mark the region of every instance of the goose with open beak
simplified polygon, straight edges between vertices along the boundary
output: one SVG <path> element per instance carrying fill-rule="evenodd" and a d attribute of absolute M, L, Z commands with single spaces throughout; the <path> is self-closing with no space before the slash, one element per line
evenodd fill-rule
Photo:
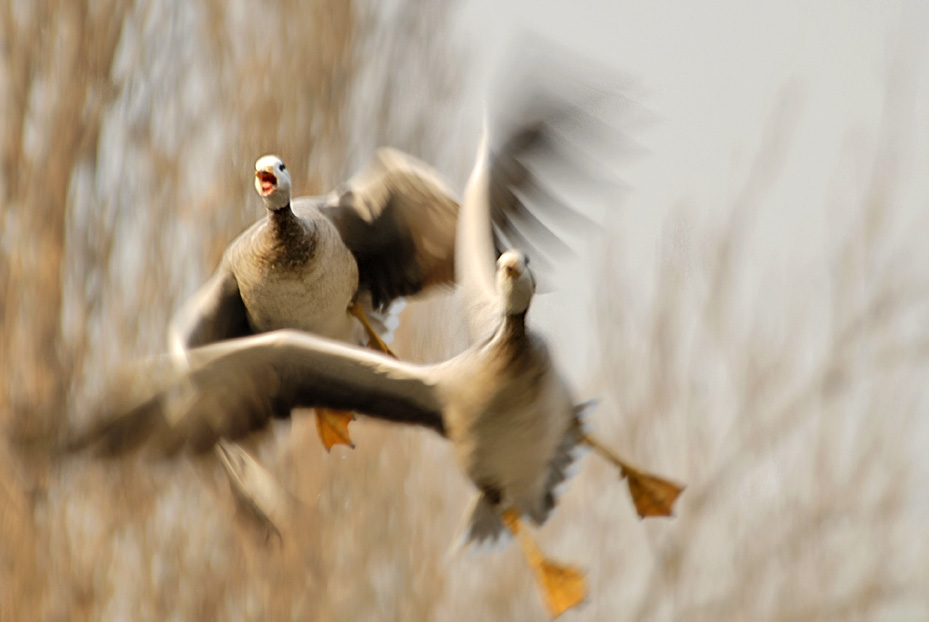
<path fill-rule="evenodd" d="M 266 208 L 266 216 L 235 239 L 227 249 L 215 273 L 174 318 L 170 332 L 171 348 L 184 368 L 188 349 L 222 340 L 285 328 L 296 329 L 392 353 L 368 318 L 372 313 L 385 311 L 395 299 L 452 283 L 455 226 L 459 201 L 433 169 L 405 153 L 386 148 L 378 150 L 371 161 L 340 188 L 326 196 L 291 199 L 291 175 L 281 158 L 269 154 L 256 161 L 254 184 Z M 352 445 L 347 427 L 352 414 L 322 408 L 316 412 L 320 436 L 327 450 L 336 444 Z"/>

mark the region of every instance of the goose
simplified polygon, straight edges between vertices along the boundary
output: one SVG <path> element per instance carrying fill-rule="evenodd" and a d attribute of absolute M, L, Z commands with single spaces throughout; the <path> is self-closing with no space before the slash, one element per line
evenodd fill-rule
<path fill-rule="evenodd" d="M 264 155 L 255 162 L 254 185 L 267 214 L 236 238 L 225 251 L 215 272 L 174 317 L 169 330 L 169 347 L 181 369 L 187 369 L 187 350 L 217 341 L 284 328 L 297 329 L 360 345 L 367 345 L 394 356 L 367 317 L 382 314 L 397 298 L 452 283 L 454 232 L 459 201 L 435 170 L 412 156 L 391 148 L 380 148 L 370 161 L 341 186 L 325 196 L 292 198 L 292 180 L 286 164 L 277 155 Z M 267 532 L 281 534 L 271 516 L 280 515 L 279 505 L 266 502 L 272 497 L 287 498 L 282 490 L 272 496 L 273 478 L 244 448 L 222 440 L 215 450 L 236 500 L 253 499 L 254 515 Z M 327 452 L 337 445 L 354 447 L 349 430 L 353 413 L 318 407 L 315 411 L 318 436 Z"/>
<path fill-rule="evenodd" d="M 373 158 L 344 184 L 326 196 L 291 198 L 292 180 L 285 163 L 276 155 L 262 156 L 255 164 L 254 186 L 266 209 L 266 215 L 237 237 L 227 248 L 215 272 L 181 309 L 170 326 L 170 348 L 183 368 L 188 349 L 218 341 L 285 328 L 297 329 L 392 353 L 366 316 L 386 309 L 396 299 L 453 282 L 454 234 L 459 201 L 435 170 L 412 156 L 388 147 L 377 150 Z M 337 444 L 353 446 L 348 430 L 351 414 L 327 409 L 317 409 L 318 432 L 327 451 Z"/>
<path fill-rule="evenodd" d="M 102 455 L 122 454 L 150 444 L 160 453 L 171 455 L 183 449 L 207 451 L 223 438 L 237 439 L 298 407 L 321 407 L 355 411 L 384 420 L 429 428 L 450 440 L 457 462 L 479 492 L 471 509 L 466 536 L 468 542 L 495 541 L 508 532 L 515 537 L 526 558 L 549 612 L 555 617 L 586 600 L 585 573 L 577 566 L 559 563 L 543 555 L 524 525 L 526 520 L 542 526 L 555 504 L 555 487 L 564 481 L 576 447 L 584 443 L 617 466 L 627 481 L 639 516 L 669 516 L 684 487 L 631 466 L 582 429 L 581 416 L 590 404 L 576 404 L 541 335 L 527 325 L 527 315 L 536 287 L 526 254 L 514 249 L 496 257 L 491 221 L 500 214 L 523 209 L 520 198 L 505 181 L 514 172 L 515 153 L 541 140 L 545 125 L 524 126 L 494 151 L 486 147 L 486 129 L 458 216 L 455 250 L 455 275 L 463 294 L 470 347 L 455 357 L 437 364 L 413 364 L 314 334 L 285 329 L 189 350 L 190 368 L 179 378 L 170 378 L 154 395 L 102 420 L 74 439 L 74 450 L 95 446 Z"/>

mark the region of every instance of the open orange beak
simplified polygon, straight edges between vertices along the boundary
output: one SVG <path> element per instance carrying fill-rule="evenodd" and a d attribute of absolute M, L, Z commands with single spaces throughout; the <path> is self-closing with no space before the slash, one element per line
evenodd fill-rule
<path fill-rule="evenodd" d="M 267 196 L 274 192 L 277 186 L 277 181 L 276 177 L 273 173 L 266 171 L 256 171 L 256 177 L 260 184 L 260 192 L 261 196 Z"/>

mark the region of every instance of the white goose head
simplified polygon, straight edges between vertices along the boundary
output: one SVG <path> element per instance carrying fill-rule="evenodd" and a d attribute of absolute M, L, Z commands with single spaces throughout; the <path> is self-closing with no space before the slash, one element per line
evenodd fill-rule
<path fill-rule="evenodd" d="M 291 197 L 291 179 L 282 160 L 275 155 L 265 155 L 257 160 L 255 167 L 255 187 L 265 204 L 266 208 L 272 211 L 277 211 L 289 206 Z"/>
<path fill-rule="evenodd" d="M 497 261 L 497 281 L 498 289 L 504 300 L 505 314 L 510 315 L 518 315 L 527 311 L 535 290 L 535 281 L 528 267 L 528 259 L 521 251 L 511 250 L 503 253 Z"/>

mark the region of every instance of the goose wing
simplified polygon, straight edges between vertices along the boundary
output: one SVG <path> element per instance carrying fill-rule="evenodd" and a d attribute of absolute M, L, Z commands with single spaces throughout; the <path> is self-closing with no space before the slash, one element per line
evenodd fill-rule
<path fill-rule="evenodd" d="M 442 405 L 428 369 L 385 357 L 366 350 L 298 331 L 277 331 L 189 350 L 187 371 L 169 363 L 159 366 L 169 379 L 160 381 L 152 396 L 133 402 L 126 408 L 104 413 L 101 421 L 75 437 L 69 445 L 73 451 L 95 446 L 104 455 L 120 455 L 150 443 L 170 455 L 188 446 L 196 452 L 207 451 L 222 438 L 237 439 L 264 427 L 271 418 L 287 417 L 295 407 L 320 407 L 358 411 L 388 421 L 425 426 L 444 434 Z"/>
<path fill-rule="evenodd" d="M 360 287 L 370 290 L 375 308 L 383 308 L 397 297 L 415 294 L 434 285 L 451 284 L 454 278 L 454 247 L 458 200 L 432 168 L 411 156 L 393 149 L 383 148 L 377 150 L 372 160 L 331 196 L 321 210 L 335 225 L 358 263 Z"/>
<path fill-rule="evenodd" d="M 542 162 L 562 168 L 573 167 L 564 151 L 558 148 L 559 132 L 583 111 L 567 99 L 552 98 L 543 106 L 538 99 L 526 95 L 527 99 L 497 122 L 502 131 L 489 137 L 486 124 L 478 151 L 477 159 L 465 191 L 456 242 L 457 278 L 464 291 L 463 296 L 467 309 L 469 334 L 472 342 L 485 338 L 499 322 L 500 303 L 495 284 L 495 259 L 505 250 L 516 247 L 542 267 L 533 273 L 542 274 L 552 272 L 558 258 L 571 254 L 570 248 L 542 219 L 559 223 L 561 229 L 577 229 L 592 226 L 592 221 L 560 200 L 542 180 L 531 164 Z"/>
<path fill-rule="evenodd" d="M 250 335 L 252 331 L 248 323 L 246 310 L 234 274 L 222 264 L 219 269 L 182 308 L 172 321 L 170 329 L 170 343 L 172 352 L 179 354 L 190 348 L 223 340 Z"/>
<path fill-rule="evenodd" d="M 492 195 L 493 182 L 486 145 L 486 127 L 478 149 L 477 159 L 466 187 L 458 226 L 456 244 L 456 277 L 461 289 L 461 299 L 464 304 L 470 343 L 475 343 L 487 338 L 499 324 L 502 310 L 502 303 L 496 292 L 494 265 L 496 255 L 491 217 L 493 212 Z M 500 207 L 499 201 L 495 204 Z"/>

